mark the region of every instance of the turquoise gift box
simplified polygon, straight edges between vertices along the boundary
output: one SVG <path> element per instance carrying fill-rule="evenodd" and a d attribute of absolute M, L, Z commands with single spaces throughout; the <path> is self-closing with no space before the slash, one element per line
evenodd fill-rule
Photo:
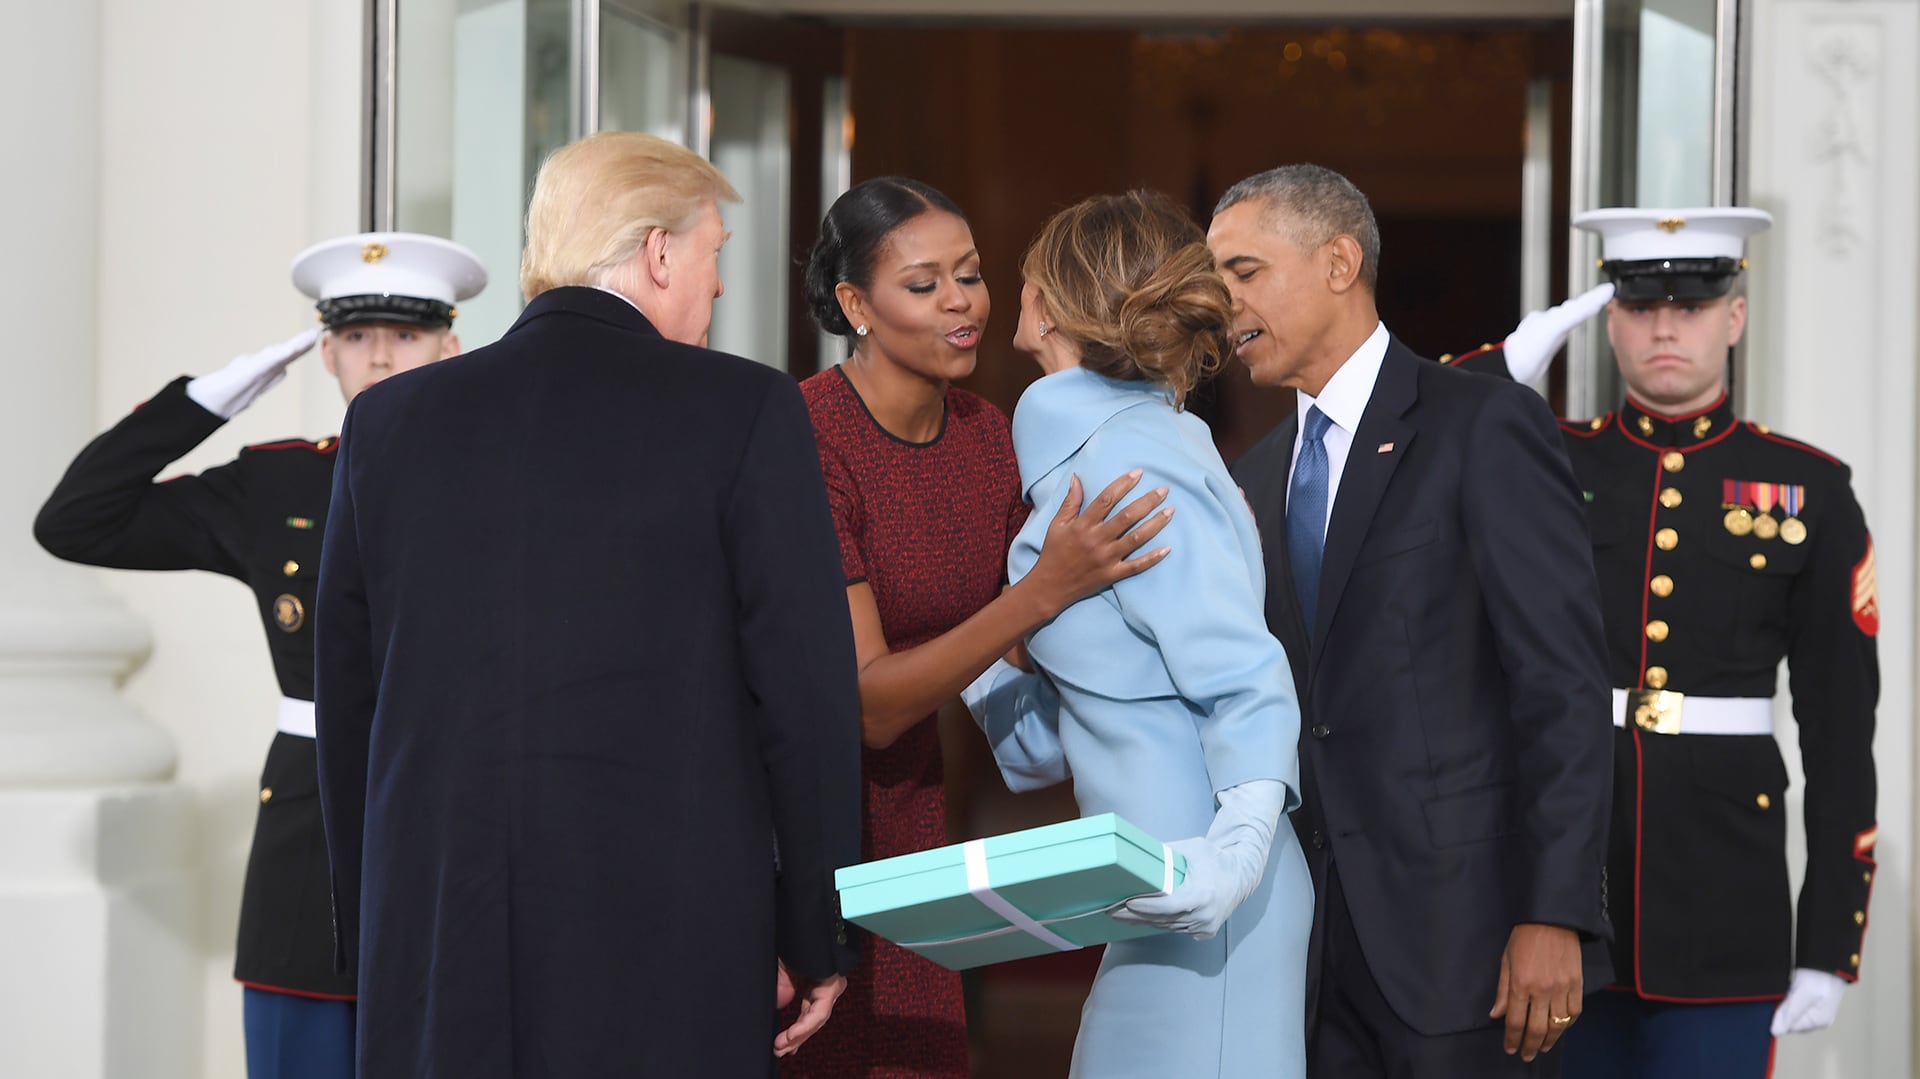
<path fill-rule="evenodd" d="M 842 917 L 950 969 L 956 970 L 1159 933 L 1158 929 L 1116 921 L 1106 914 L 1128 898 L 1171 891 L 1185 878 L 1185 859 L 1139 828 L 1109 813 L 837 869 Z"/>

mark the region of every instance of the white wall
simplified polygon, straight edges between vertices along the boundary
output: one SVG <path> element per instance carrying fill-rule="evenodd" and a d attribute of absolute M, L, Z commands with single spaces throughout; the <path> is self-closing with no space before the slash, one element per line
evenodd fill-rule
<path fill-rule="evenodd" d="M 1916 412 L 1916 237 L 1920 164 L 1913 142 L 1920 102 L 1911 56 L 1920 44 L 1920 9 L 1908 0 L 1763 0 L 1759 6 L 1753 54 L 1751 201 L 1775 214 L 1777 226 L 1754 247 L 1753 333 L 1747 352 L 1747 411 L 1785 433 L 1811 442 L 1848 462 L 1875 541 L 1881 610 L 1880 657 L 1882 680 L 1875 753 L 1879 776 L 1878 864 L 1860 984 L 1849 990 L 1836 1027 L 1826 1033 L 1782 1041 L 1776 1074 L 1783 1079 L 1913 1075 L 1915 867 L 1914 741 Z M 1798 819 L 1798 767 L 1788 804 Z M 1793 857 L 1796 874 L 1805 857 L 1796 833 Z"/>
<path fill-rule="evenodd" d="M 357 230 L 359 209 L 362 5 L 341 0 L 101 0 L 99 270 L 97 296 L 77 298 L 69 317 L 96 327 L 99 356 L 95 427 L 106 427 L 177 374 L 199 373 L 313 323 L 313 310 L 287 279 L 291 256 L 316 240 Z M 256 781 L 273 729 L 278 692 L 249 592 L 237 582 L 205 574 L 101 573 L 103 580 L 152 628 L 153 657 L 126 682 L 125 697 L 170 732 L 178 748 L 178 778 L 193 794 L 201 826 L 199 915 L 195 943 L 206 969 L 200 1075 L 216 1079 L 243 1075 L 239 990 L 230 976 L 242 868 L 258 802 Z M 194 470 L 228 459 L 245 443 L 333 432 L 342 408 L 336 385 L 322 373 L 317 352 L 298 362 L 292 377 L 178 466 Z"/>

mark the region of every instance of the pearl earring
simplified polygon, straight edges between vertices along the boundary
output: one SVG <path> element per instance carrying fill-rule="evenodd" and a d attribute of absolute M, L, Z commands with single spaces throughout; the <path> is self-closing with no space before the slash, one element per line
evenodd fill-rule
<path fill-rule="evenodd" d="M 868 335 L 868 327 L 864 324 L 862 324 L 856 328 L 856 334 L 859 336 L 864 337 Z"/>

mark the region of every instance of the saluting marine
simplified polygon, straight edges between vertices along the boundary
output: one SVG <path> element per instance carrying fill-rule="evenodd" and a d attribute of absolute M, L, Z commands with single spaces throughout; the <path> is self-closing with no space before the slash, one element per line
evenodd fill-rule
<path fill-rule="evenodd" d="M 1608 900 L 1617 984 L 1589 998 L 1583 1018 L 1563 1041 L 1569 1077 L 1762 1077 L 1769 1071 L 1773 1035 L 1822 1029 L 1833 1021 L 1845 986 L 1859 977 L 1875 864 L 1875 771 L 1871 753 L 1878 685 L 1874 548 L 1843 462 L 1735 415 L 1728 394 L 1728 357 L 1746 325 L 1743 241 L 1772 222 L 1763 210 L 1725 208 L 1669 210 L 1605 209 L 1578 215 L 1573 224 L 1601 233 L 1614 292 L 1606 326 L 1628 393 L 1621 410 L 1587 421 L 1562 421 L 1566 448 L 1586 497 L 1610 653 L 1617 735 Z M 1773 692 L 1780 660 L 1786 658 L 1804 768 L 1808 857 L 1795 928 L 1786 859 L 1785 768 L 1773 736 Z M 1462 366 L 1530 381 L 1553 352 L 1526 347 L 1522 359 L 1493 346 L 1460 358 Z M 1528 321 L 1558 338 L 1605 300 L 1598 290 Z"/>
<path fill-rule="evenodd" d="M 336 439 L 279 441 L 247 447 L 230 463 L 156 484 L 153 478 L 284 378 L 287 366 L 320 340 L 323 362 L 347 399 L 389 375 L 457 354 L 453 304 L 478 294 L 486 283 L 485 269 L 467 248 L 431 236 L 376 232 L 323 242 L 302 253 L 291 266 L 295 286 L 316 300 L 321 327 L 235 360 L 207 376 L 177 379 L 82 450 L 40 511 L 34 536 L 56 558 L 117 569 L 206 570 L 239 579 L 254 591 L 282 696 L 275 735 L 262 773 L 257 820 L 241 902 L 234 977 L 243 984 L 248 1073 L 254 1079 L 346 1079 L 353 1074 L 354 981 L 335 972 L 327 857 L 320 810 L 314 737 L 313 604 L 335 457 Z"/>

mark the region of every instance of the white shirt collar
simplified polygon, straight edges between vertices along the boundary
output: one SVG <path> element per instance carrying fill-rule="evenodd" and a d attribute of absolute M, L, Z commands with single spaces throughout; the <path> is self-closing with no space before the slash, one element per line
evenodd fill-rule
<path fill-rule="evenodd" d="M 613 289 L 598 285 L 592 285 L 591 287 L 608 294 L 617 297 L 630 306 L 636 311 L 640 313 L 641 309 L 631 299 Z"/>
<path fill-rule="evenodd" d="M 1389 344 L 1390 336 L 1383 322 L 1379 322 L 1372 333 L 1333 375 L 1317 397 L 1297 390 L 1297 408 L 1303 424 L 1309 407 L 1316 407 L 1349 436 L 1355 432 L 1368 404 Z"/>

